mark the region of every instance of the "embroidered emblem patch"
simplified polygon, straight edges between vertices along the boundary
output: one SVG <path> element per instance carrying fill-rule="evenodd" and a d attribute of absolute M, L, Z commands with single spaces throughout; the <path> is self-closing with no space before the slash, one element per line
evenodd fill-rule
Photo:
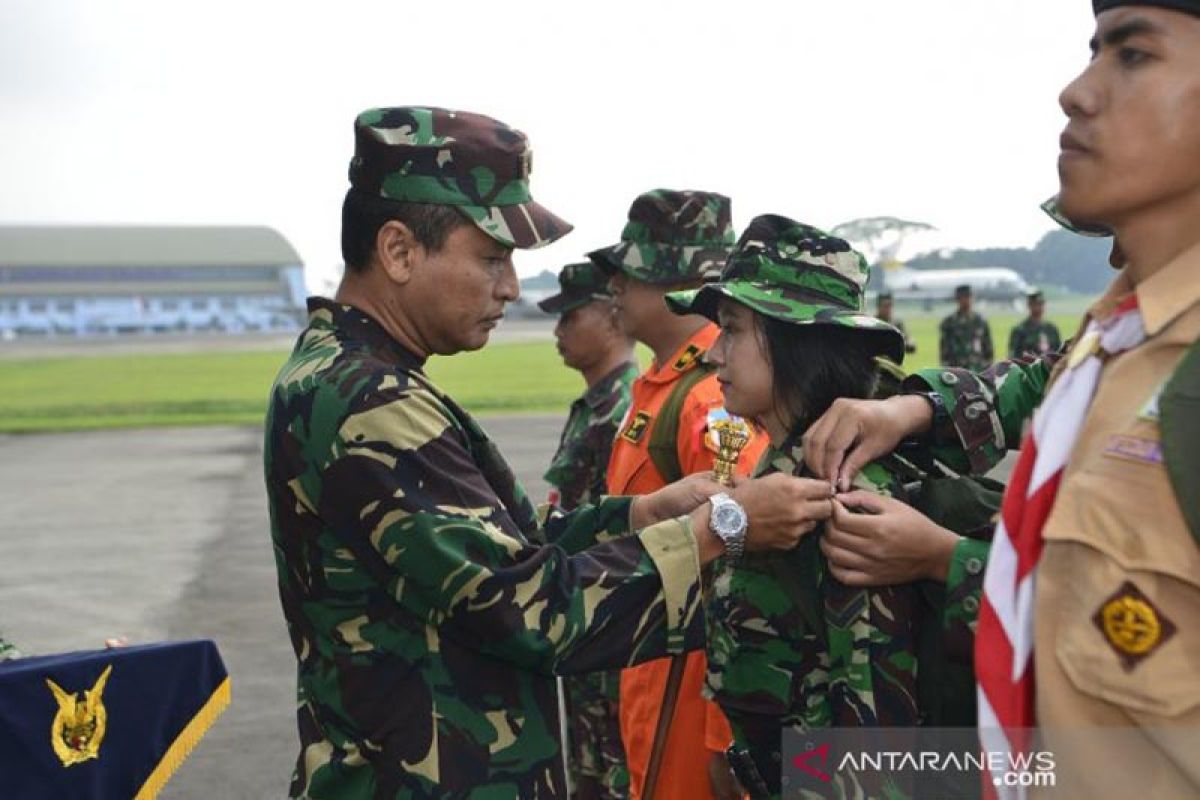
<path fill-rule="evenodd" d="M 1121 660 L 1122 665 L 1126 671 L 1132 671 L 1135 667 L 1175 634 L 1176 628 L 1133 583 L 1126 581 L 1097 611 L 1092 620 Z"/>
<path fill-rule="evenodd" d="M 644 411 L 640 411 L 630 419 L 628 424 L 622 432 L 620 437 L 636 445 L 643 437 L 651 419 L 651 415 Z"/>
<path fill-rule="evenodd" d="M 1105 450 L 1106 456 L 1150 464 L 1162 464 L 1164 460 L 1161 441 L 1128 435 L 1115 435 L 1110 438 Z"/>
<path fill-rule="evenodd" d="M 704 353 L 703 349 L 693 344 L 688 346 L 673 365 L 673 369 L 682 373 L 702 357 Z"/>
<path fill-rule="evenodd" d="M 51 725 L 51 746 L 63 765 L 67 767 L 99 757 L 99 749 L 106 732 L 107 713 L 102 701 L 102 694 L 112 669 L 110 664 L 101 674 L 92 688 L 83 691 L 81 699 L 76 696 L 80 693 L 65 691 L 49 678 L 46 683 L 58 704 L 58 708 Z"/>

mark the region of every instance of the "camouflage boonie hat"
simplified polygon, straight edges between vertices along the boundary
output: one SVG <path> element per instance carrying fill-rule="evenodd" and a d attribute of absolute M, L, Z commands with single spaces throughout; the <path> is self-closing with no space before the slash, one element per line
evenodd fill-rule
<path fill-rule="evenodd" d="M 351 185 L 359 191 L 398 201 L 454 206 L 491 237 L 505 246 L 524 249 L 544 246 L 568 233 L 574 227 L 535 202 L 530 195 L 531 152 L 526 135 L 492 118 L 473 113 L 422 107 L 370 108 L 355 119 L 355 154 L 348 169 Z"/>
<path fill-rule="evenodd" d="M 537 304 L 542 311 L 549 313 L 565 313 L 588 304 L 594 300 L 612 298 L 608 288 L 608 278 L 596 265 L 589 261 L 565 265 L 558 277 L 560 293 L 541 300 Z"/>
<path fill-rule="evenodd" d="M 1077 224 L 1068 219 L 1062 212 L 1058 202 L 1059 198 L 1056 194 L 1041 204 L 1040 208 L 1057 223 L 1067 230 L 1080 235 L 1099 238 L 1113 236 L 1112 231 L 1105 226 L 1081 223 Z"/>
<path fill-rule="evenodd" d="M 739 241 L 718 281 L 694 290 L 668 293 L 666 303 L 676 314 L 700 314 L 715 321 L 720 297 L 731 298 L 766 316 L 797 325 L 838 325 L 875 339 L 876 352 L 900 364 L 904 355 L 904 336 L 892 326 L 863 312 L 863 292 L 869 273 L 866 260 L 845 241 L 821 230 L 778 215 L 764 215 L 754 219 Z"/>
<path fill-rule="evenodd" d="M 620 243 L 588 253 L 588 257 L 610 275 L 619 271 L 636 280 L 657 285 L 668 285 L 718 276 L 736 241 L 731 216 L 731 199 L 713 192 L 658 189 L 641 194 L 632 203 Z"/>

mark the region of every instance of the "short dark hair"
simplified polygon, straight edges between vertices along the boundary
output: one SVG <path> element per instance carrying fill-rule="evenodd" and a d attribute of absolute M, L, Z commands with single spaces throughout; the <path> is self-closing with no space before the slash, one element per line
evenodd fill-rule
<path fill-rule="evenodd" d="M 341 247 L 343 260 L 348 271 L 361 272 L 367 268 L 374 252 L 379 229 L 388 221 L 396 220 L 408 227 L 419 244 L 433 253 L 441 250 L 451 232 L 460 225 L 468 223 L 468 219 L 453 206 L 399 201 L 362 192 L 352 188 L 346 194 L 342 209 Z"/>
<path fill-rule="evenodd" d="M 803 432 L 826 412 L 836 399 L 843 397 L 866 399 L 874 393 L 877 379 L 876 355 L 879 345 L 869 336 L 845 327 L 833 325 L 796 325 L 758 314 L 760 335 L 765 339 L 765 348 L 772 368 L 773 394 L 777 409 L 787 412 L 794 421 L 791 434 Z"/>

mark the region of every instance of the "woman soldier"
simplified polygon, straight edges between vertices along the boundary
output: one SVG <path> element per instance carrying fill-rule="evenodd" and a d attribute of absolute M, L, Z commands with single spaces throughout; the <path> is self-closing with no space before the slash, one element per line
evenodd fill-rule
<path fill-rule="evenodd" d="M 807 731 L 831 727 L 913 727 L 932 721 L 947 724 L 942 708 L 971 707 L 961 718 L 973 721 L 973 688 L 969 667 L 947 668 L 944 642 L 953 629 L 973 625 L 973 616 L 950 602 L 956 587 L 943 585 L 956 560 L 986 557 L 986 543 L 967 540 L 928 520 L 907 529 L 905 583 L 888 586 L 851 586 L 835 577 L 828 560 L 836 547 L 819 528 L 791 551 L 716 561 L 707 602 L 709 668 L 706 686 L 731 721 L 735 740 L 730 754 L 743 761 L 739 775 L 755 797 L 781 793 L 781 729 L 788 725 Z M 861 312 L 867 262 L 844 241 L 782 216 L 756 217 L 739 242 L 717 283 L 668 295 L 667 302 L 677 314 L 697 313 L 718 321 L 722 333 L 707 357 L 716 368 L 728 411 L 754 421 L 768 433 L 771 446 L 756 472 L 808 475 L 799 443 L 804 432 L 838 397 L 868 398 L 876 391 L 878 356 L 900 362 L 904 351 L 904 337 L 894 328 Z M 869 465 L 857 477 L 854 488 L 909 501 L 906 485 L 917 486 L 927 473 L 894 453 Z M 903 778 L 837 773 L 825 790 L 836 796 L 900 797 L 914 790 Z"/>

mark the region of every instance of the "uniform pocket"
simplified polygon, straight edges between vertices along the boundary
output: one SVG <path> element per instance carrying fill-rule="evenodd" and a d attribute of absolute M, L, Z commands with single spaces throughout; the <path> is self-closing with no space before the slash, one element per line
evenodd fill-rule
<path fill-rule="evenodd" d="M 1065 674 L 1078 691 L 1136 713 L 1172 719 L 1200 706 L 1200 638 L 1190 630 L 1200 615 L 1200 589 L 1163 571 L 1125 568 L 1098 549 L 1077 543 L 1060 543 L 1055 547 L 1068 547 L 1072 571 L 1084 579 L 1072 582 L 1072 590 L 1064 595 L 1059 611 L 1062 619 L 1054 653 Z"/>

